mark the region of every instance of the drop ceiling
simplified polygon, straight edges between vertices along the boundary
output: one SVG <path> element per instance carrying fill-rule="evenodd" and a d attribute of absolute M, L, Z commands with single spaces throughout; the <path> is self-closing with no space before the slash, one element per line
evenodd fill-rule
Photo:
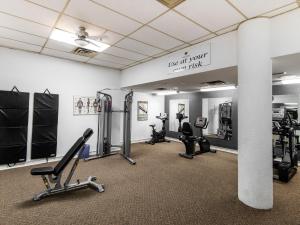
<path fill-rule="evenodd" d="M 186 0 L 172 9 L 156 0 L 35 0 L 10 0 L 8 1 L 0 1 L 0 46 L 34 52 L 41 54 L 83 62 L 118 69 L 124 69 L 153 59 L 212 38 L 237 29 L 238 24 L 245 20 L 258 16 L 265 16 L 272 17 L 299 8 L 299 1 L 293 0 Z M 113 46 L 91 58 L 71 54 L 71 52 L 75 47 L 49 39 L 52 30 L 56 28 L 76 34 L 79 26 L 85 26 L 89 34 L 93 36 L 101 36 L 103 42 Z"/>

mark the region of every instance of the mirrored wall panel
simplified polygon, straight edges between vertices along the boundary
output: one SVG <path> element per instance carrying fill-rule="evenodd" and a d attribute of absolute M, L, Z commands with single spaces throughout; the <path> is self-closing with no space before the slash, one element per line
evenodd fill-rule
<path fill-rule="evenodd" d="M 204 135 L 205 135 L 212 138 L 217 138 L 226 140 L 230 140 L 232 137 L 232 97 L 223 97 L 219 98 L 203 98 L 202 101 L 202 117 L 207 118 L 209 122 L 207 129 L 203 130 Z"/>
<path fill-rule="evenodd" d="M 293 121 L 294 120 L 299 121 L 298 114 L 299 108 L 298 110 L 298 105 L 300 101 L 300 96 L 296 95 L 274 95 L 272 98 L 273 117 L 273 121 L 279 121 L 283 119 L 287 116 L 287 112 Z"/>
<path fill-rule="evenodd" d="M 182 114 L 185 116 L 187 116 L 188 117 L 181 122 L 189 122 L 189 100 L 187 99 L 172 99 L 174 100 L 170 100 L 169 107 L 169 131 L 171 131 L 178 132 L 179 122 L 176 116 L 177 116 L 178 113 Z"/>

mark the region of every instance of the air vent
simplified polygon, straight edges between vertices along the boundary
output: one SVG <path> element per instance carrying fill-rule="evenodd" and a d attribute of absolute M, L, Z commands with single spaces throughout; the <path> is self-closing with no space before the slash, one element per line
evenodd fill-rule
<path fill-rule="evenodd" d="M 216 80 L 216 81 L 205 82 L 205 84 L 210 85 L 224 85 L 225 83 L 225 82 L 220 80 Z"/>
<path fill-rule="evenodd" d="M 159 88 L 154 89 L 160 91 L 167 90 L 169 89 L 161 87 Z"/>
<path fill-rule="evenodd" d="M 163 4 L 169 8 L 173 8 L 185 1 L 186 0 L 156 0 L 159 2 Z"/>
<path fill-rule="evenodd" d="M 76 55 L 78 55 L 88 57 L 93 57 L 97 55 L 97 52 L 90 50 L 79 47 L 77 48 L 76 48 L 71 52 L 74 53 Z"/>

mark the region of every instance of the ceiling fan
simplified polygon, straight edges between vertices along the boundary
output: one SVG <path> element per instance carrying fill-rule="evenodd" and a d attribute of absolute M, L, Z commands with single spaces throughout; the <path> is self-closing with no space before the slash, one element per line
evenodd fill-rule
<path fill-rule="evenodd" d="M 50 39 L 51 39 L 80 47 L 94 51 L 99 52 L 103 51 L 104 50 L 109 47 L 110 47 L 110 45 L 103 43 L 100 36 L 89 36 L 88 32 L 87 32 L 85 27 L 81 26 L 80 26 L 78 31 L 74 34 L 75 33 L 71 33 L 58 29 L 54 29 L 50 37 Z"/>
<path fill-rule="evenodd" d="M 74 40 L 75 43 L 83 47 L 89 44 L 95 45 L 98 46 L 93 42 L 89 40 L 100 41 L 100 42 L 102 41 L 100 36 L 89 36 L 89 34 L 87 32 L 85 27 L 81 26 L 80 25 L 78 32 L 76 34 L 78 38 Z"/>

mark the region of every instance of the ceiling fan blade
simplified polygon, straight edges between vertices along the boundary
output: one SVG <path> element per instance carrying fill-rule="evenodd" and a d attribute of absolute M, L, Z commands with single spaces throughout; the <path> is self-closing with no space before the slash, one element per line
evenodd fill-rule
<path fill-rule="evenodd" d="M 102 38 L 99 36 L 88 36 L 88 40 L 89 39 L 96 41 L 101 41 Z"/>
<path fill-rule="evenodd" d="M 97 44 L 92 41 L 88 40 L 89 39 L 85 39 L 88 43 L 94 45 L 94 46 L 99 47 Z"/>

